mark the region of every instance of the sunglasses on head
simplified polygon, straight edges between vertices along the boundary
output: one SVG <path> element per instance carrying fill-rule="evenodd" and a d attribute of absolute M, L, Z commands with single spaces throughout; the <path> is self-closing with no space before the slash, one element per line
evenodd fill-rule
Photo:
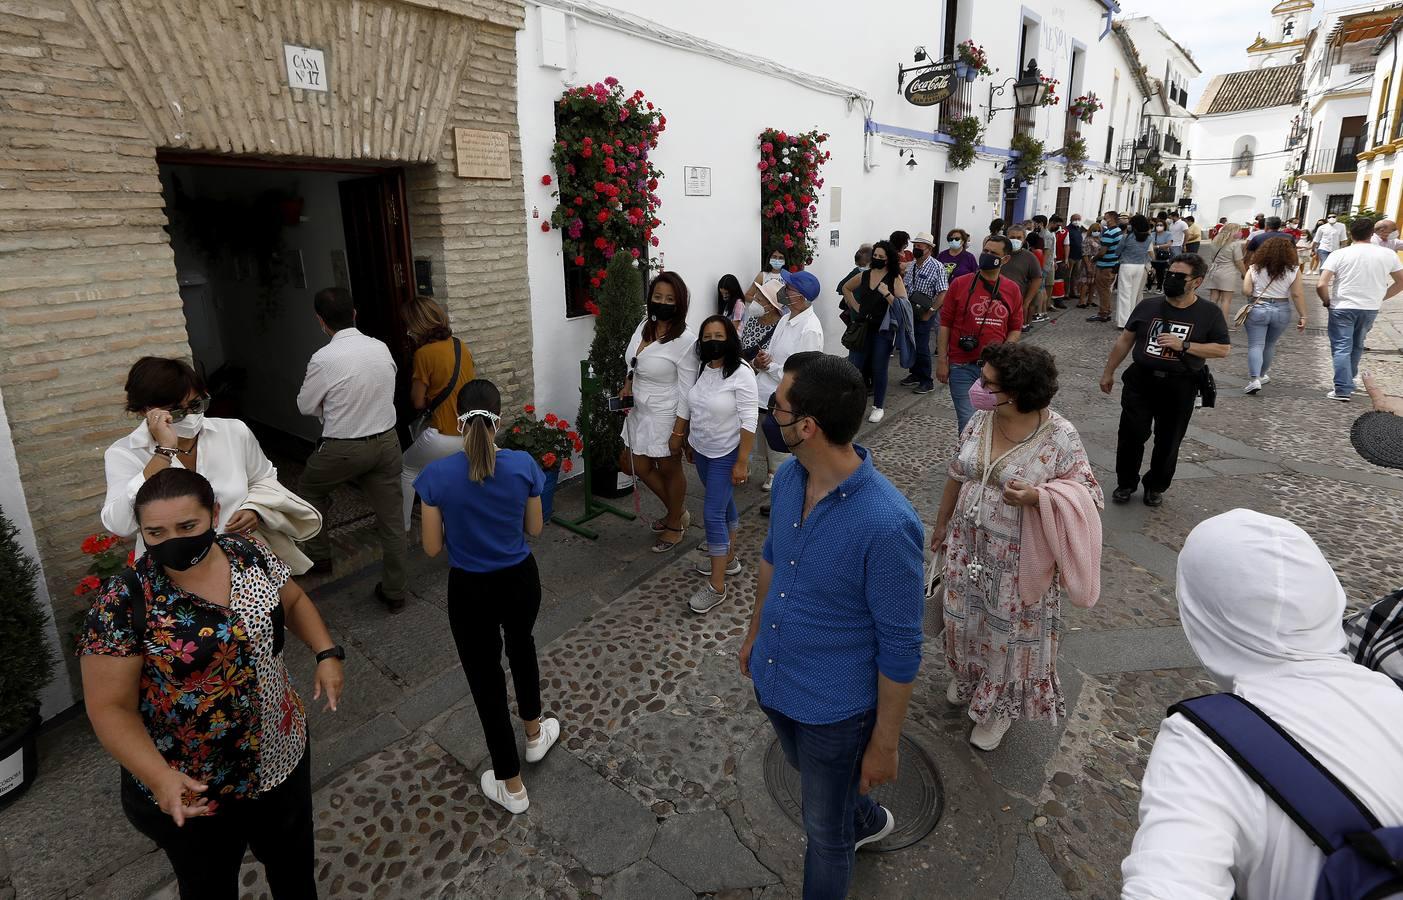
<path fill-rule="evenodd" d="M 207 394 L 182 407 L 170 407 L 166 409 L 171 415 L 172 422 L 178 422 L 191 415 L 202 415 L 209 409 L 211 398 Z"/>

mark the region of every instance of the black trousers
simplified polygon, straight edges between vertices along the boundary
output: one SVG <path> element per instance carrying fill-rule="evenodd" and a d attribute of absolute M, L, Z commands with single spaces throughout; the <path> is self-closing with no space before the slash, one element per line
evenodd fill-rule
<path fill-rule="evenodd" d="M 187 819 L 181 828 L 143 793 L 129 774 L 123 771 L 121 796 L 124 814 L 137 830 L 154 841 L 166 854 L 176 874 L 181 900 L 238 900 L 240 895 L 239 872 L 245 852 L 249 849 L 263 866 L 272 896 L 278 900 L 300 900 L 317 897 L 311 792 L 309 744 L 299 764 L 283 783 L 254 799 L 229 803 L 214 814 Z"/>
<path fill-rule="evenodd" d="M 542 710 L 539 669 L 532 630 L 539 611 L 541 596 L 539 572 L 534 557 L 529 555 L 520 564 L 485 573 L 472 573 L 452 567 L 448 584 L 448 607 L 451 629 L 482 726 L 496 778 L 503 781 L 520 775 L 520 762 L 510 713 L 501 658 L 504 643 L 515 688 L 520 719 L 527 721 L 540 718 Z"/>
<path fill-rule="evenodd" d="M 1190 373 L 1161 373 L 1132 364 L 1124 373 L 1116 461 L 1118 489 L 1134 490 L 1141 482 L 1140 471 L 1146 443 L 1153 432 L 1154 440 L 1150 466 L 1143 479 L 1144 489 L 1161 492 L 1168 488 L 1174 476 L 1179 448 L 1192 416 L 1197 388 L 1197 377 Z"/>

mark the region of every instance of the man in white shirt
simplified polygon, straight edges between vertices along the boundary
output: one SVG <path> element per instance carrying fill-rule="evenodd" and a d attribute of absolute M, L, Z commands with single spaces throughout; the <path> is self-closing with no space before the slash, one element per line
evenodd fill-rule
<path fill-rule="evenodd" d="M 325 288 L 315 295 L 314 306 L 320 326 L 332 339 L 312 356 L 297 401 L 300 412 L 323 421 L 322 438 L 305 466 L 298 492 L 318 509 L 326 525 L 318 536 L 306 543 L 305 552 L 315 562 L 311 572 L 319 574 L 331 572 L 329 540 L 331 495 L 336 487 L 349 481 L 361 490 L 374 510 L 383 559 L 383 581 L 375 587 L 375 597 L 394 613 L 404 608 L 406 541 L 402 518 L 401 450 L 397 433 L 394 401 L 396 365 L 385 343 L 355 329 L 355 307 L 349 292 L 342 288 Z"/>
<path fill-rule="evenodd" d="M 1313 247 L 1322 266 L 1326 261 L 1330 253 L 1336 251 L 1344 241 L 1347 233 L 1345 228 L 1334 215 L 1329 215 L 1325 224 L 1318 227 L 1313 237 Z"/>
<path fill-rule="evenodd" d="M 1333 253 L 1325 260 L 1316 289 L 1317 295 L 1329 311 L 1328 328 L 1334 368 L 1334 389 L 1326 395 L 1328 399 L 1347 402 L 1353 393 L 1366 338 L 1384 301 L 1403 291 L 1403 264 L 1395 251 L 1369 242 L 1374 230 L 1374 221 L 1358 218 L 1350 223 L 1349 233 L 1353 243 Z"/>
<path fill-rule="evenodd" d="M 1177 595 L 1183 628 L 1194 652 L 1220 688 L 1249 701 L 1306 750 L 1386 826 L 1403 825 L 1403 692 L 1387 675 L 1359 665 L 1343 652 L 1346 595 L 1320 549 L 1303 530 L 1287 521 L 1238 508 L 1200 523 L 1189 535 L 1178 558 Z M 1204 900 L 1233 897 L 1243 900 L 1291 900 L 1311 896 L 1326 859 L 1320 848 L 1254 780 L 1196 724 L 1177 711 L 1161 724 L 1141 786 L 1140 825 L 1123 868 L 1122 900 Z"/>
<path fill-rule="evenodd" d="M 784 363 L 791 354 L 803 351 L 824 350 L 824 337 L 821 323 L 811 305 L 820 293 L 820 284 L 816 276 L 806 271 L 795 272 L 781 271 L 783 285 L 778 294 L 779 303 L 788 310 L 778 322 L 766 348 L 757 355 L 754 361 L 759 401 L 766 406 L 770 396 L 776 392 L 783 377 Z M 766 489 L 787 454 L 766 445 L 766 454 L 770 475 L 766 480 Z M 761 505 L 761 514 L 768 517 L 770 506 L 766 503 Z"/>
<path fill-rule="evenodd" d="M 1170 223 L 1168 227 L 1171 238 L 1172 255 L 1177 255 L 1183 251 L 1186 236 L 1188 229 L 1188 223 L 1183 220 L 1178 212 L 1169 212 Z"/>
<path fill-rule="evenodd" d="M 1403 241 L 1397 240 L 1398 225 L 1391 219 L 1380 219 L 1375 223 L 1373 235 L 1370 240 L 1373 244 L 1397 251 L 1403 250 Z"/>

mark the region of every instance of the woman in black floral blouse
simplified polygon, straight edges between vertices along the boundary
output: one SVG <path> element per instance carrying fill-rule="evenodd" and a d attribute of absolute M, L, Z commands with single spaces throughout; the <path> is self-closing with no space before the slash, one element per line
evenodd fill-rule
<path fill-rule="evenodd" d="M 343 656 L 308 596 L 291 579 L 287 566 L 253 538 L 214 532 L 219 510 L 209 481 L 182 467 L 156 472 L 137 492 L 134 507 L 146 551 L 130 571 L 111 579 L 90 610 L 78 645 L 88 715 L 102 745 L 122 766 L 122 804 L 129 821 L 165 851 L 178 878 L 181 898 L 237 898 L 239 865 L 247 848 L 264 864 L 270 889 L 276 898 L 316 897 L 308 740 L 304 705 L 291 684 L 282 652 L 285 628 L 318 653 L 313 699 L 326 695 L 327 708 L 335 711 L 343 686 Z"/>

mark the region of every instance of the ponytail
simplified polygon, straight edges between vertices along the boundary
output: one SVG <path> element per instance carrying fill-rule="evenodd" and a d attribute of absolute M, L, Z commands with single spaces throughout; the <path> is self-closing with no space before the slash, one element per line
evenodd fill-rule
<path fill-rule="evenodd" d="M 495 437 L 495 428 L 486 416 L 479 415 L 468 419 L 464 436 L 464 451 L 469 461 L 469 478 L 476 483 L 481 483 L 493 476 L 495 469 L 496 449 L 494 441 Z"/>
<path fill-rule="evenodd" d="M 483 379 L 474 379 L 460 389 L 457 401 L 459 431 L 463 434 L 463 449 L 469 463 L 469 476 L 472 481 L 479 484 L 494 476 L 496 456 L 495 435 L 500 416 L 501 404 L 499 391 L 491 382 Z"/>

